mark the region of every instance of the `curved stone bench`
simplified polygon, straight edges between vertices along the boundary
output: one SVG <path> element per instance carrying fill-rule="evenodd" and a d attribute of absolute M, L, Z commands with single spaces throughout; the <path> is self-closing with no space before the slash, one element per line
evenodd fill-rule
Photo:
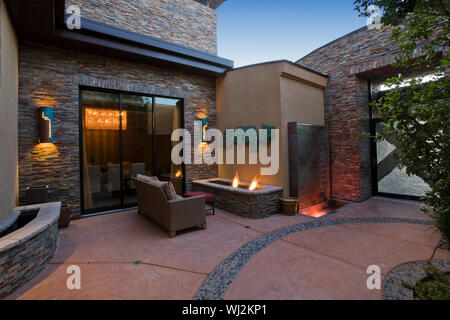
<path fill-rule="evenodd" d="M 37 217 L 23 227 L 7 235 L 0 239 L 0 298 L 9 294 L 30 280 L 38 274 L 53 257 L 56 252 L 59 242 L 58 222 L 60 214 L 61 203 L 57 202 L 16 208 L 10 217 L 8 217 L 6 223 L 11 225 L 23 210 L 30 210 L 39 209 Z"/>

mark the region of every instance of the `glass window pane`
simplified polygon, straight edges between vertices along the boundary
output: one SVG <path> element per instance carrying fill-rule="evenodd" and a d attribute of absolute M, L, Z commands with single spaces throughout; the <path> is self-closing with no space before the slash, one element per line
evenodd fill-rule
<path fill-rule="evenodd" d="M 155 98 L 155 111 L 156 135 L 157 175 L 160 180 L 172 182 L 178 195 L 181 195 L 183 191 L 182 189 L 183 175 L 182 166 L 177 166 L 172 163 L 171 158 L 171 151 L 176 142 L 171 142 L 171 136 L 174 130 L 182 127 L 182 101 L 177 99 L 161 98 Z"/>
<path fill-rule="evenodd" d="M 88 91 L 84 90 L 82 93 L 82 119 L 83 135 L 82 144 L 83 156 L 82 160 L 83 168 L 83 182 L 84 210 L 121 206 L 120 172 L 120 148 L 119 133 L 120 119 L 119 94 Z"/>
<path fill-rule="evenodd" d="M 152 107 L 152 97 L 134 95 L 122 94 L 121 99 L 122 107 L 122 111 L 127 117 L 127 127 L 122 130 L 123 165 L 124 197 L 124 204 L 131 204 L 137 203 L 137 197 L 135 185 L 131 178 L 140 174 L 154 176 L 153 154 Z"/>

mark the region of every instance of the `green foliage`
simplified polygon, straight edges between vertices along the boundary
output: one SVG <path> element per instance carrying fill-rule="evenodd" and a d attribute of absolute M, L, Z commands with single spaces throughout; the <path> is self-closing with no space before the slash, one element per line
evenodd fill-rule
<path fill-rule="evenodd" d="M 368 8 L 373 5 L 375 5 L 381 8 L 383 12 L 382 22 L 386 25 L 397 26 L 404 22 L 403 21 L 410 13 L 415 12 L 428 15 L 437 16 L 448 17 L 450 12 L 450 4 L 449 0 L 358 0 L 354 1 L 356 7 L 355 10 L 359 12 L 361 16 L 366 16 Z"/>
<path fill-rule="evenodd" d="M 428 263 L 424 270 L 426 274 L 426 278 L 419 282 L 414 285 L 408 284 L 404 282 L 403 285 L 406 288 L 414 291 L 417 300 L 450 300 L 450 275 L 443 273 L 429 262 Z"/>
<path fill-rule="evenodd" d="M 394 88 L 379 101 L 372 105 L 386 124 L 384 133 L 378 136 L 380 140 L 392 135 L 400 143 L 398 155 L 400 162 L 406 169 L 408 174 L 412 174 L 422 177 L 433 189 L 423 198 L 428 207 L 424 210 L 433 218 L 436 228 L 442 233 L 445 240 L 450 243 L 450 180 L 449 176 L 450 162 L 450 93 L 448 71 L 450 63 L 448 49 L 446 54 L 443 49 L 450 46 L 450 31 L 449 16 L 450 0 L 355 0 L 355 6 L 360 15 L 368 15 L 367 10 L 371 5 L 378 5 L 383 13 L 381 21 L 384 25 L 391 27 L 393 40 L 399 46 L 400 54 L 395 64 L 408 72 L 408 87 L 400 86 L 404 80 L 401 75 L 387 80 L 386 85 Z M 438 80 L 422 84 L 414 78 L 426 72 L 443 76 Z"/>
<path fill-rule="evenodd" d="M 381 100 L 374 104 L 381 118 L 386 121 L 385 130 L 377 139 L 382 139 L 387 135 L 394 136 L 399 142 L 397 155 L 400 161 L 406 168 L 407 173 L 416 175 L 423 178 L 431 187 L 432 191 L 427 194 L 424 200 L 430 209 L 425 209 L 433 217 L 437 227 L 447 241 L 450 242 L 450 180 L 449 176 L 450 166 L 450 116 L 449 107 L 450 79 L 446 77 L 426 84 L 421 84 L 411 79 L 410 86 L 390 91 Z M 402 80 L 401 78 L 389 79 L 388 84 L 395 84 Z"/>

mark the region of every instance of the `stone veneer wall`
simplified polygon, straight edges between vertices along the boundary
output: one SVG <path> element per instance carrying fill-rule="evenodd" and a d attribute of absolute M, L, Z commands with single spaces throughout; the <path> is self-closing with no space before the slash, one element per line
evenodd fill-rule
<path fill-rule="evenodd" d="M 325 90 L 325 117 L 329 130 L 331 155 L 332 197 L 356 201 L 364 200 L 370 197 L 372 192 L 371 171 L 370 141 L 362 132 L 369 132 L 368 79 L 380 69 L 392 65 L 398 53 L 398 48 L 391 39 L 391 29 L 385 28 L 379 31 L 362 28 L 335 41 L 313 52 L 301 59 L 296 63 L 330 76 L 328 86 Z"/>
<path fill-rule="evenodd" d="M 49 201 L 59 201 L 72 206 L 72 214 L 78 215 L 80 211 L 79 104 L 79 85 L 184 98 L 185 126 L 193 134 L 193 124 L 200 112 L 207 115 L 211 128 L 216 126 L 215 79 L 199 76 L 164 68 L 112 59 L 80 52 L 60 49 L 55 47 L 25 41 L 20 44 L 19 69 L 20 78 L 19 85 L 19 182 L 20 200 L 23 204 L 26 186 L 38 183 L 45 183 L 49 185 Z M 38 118 L 37 111 L 40 106 L 54 106 L 54 144 L 38 144 Z M 187 189 L 190 190 L 192 180 L 205 179 L 218 177 L 217 166 L 195 165 L 188 165 L 186 169 Z"/>
<path fill-rule="evenodd" d="M 35 277 L 55 255 L 59 242 L 58 226 L 57 221 L 52 226 L 48 228 L 43 232 L 33 238 L 6 252 L 0 256 L 0 298 L 1 298 L 11 293 L 15 290 Z M 12 281 L 13 277 L 16 280 Z"/>
<path fill-rule="evenodd" d="M 283 191 L 281 187 L 271 192 L 267 192 L 260 193 L 257 191 L 252 194 L 236 191 L 226 190 L 222 188 L 205 185 L 205 183 L 199 182 L 194 182 L 192 187 L 194 191 L 212 194 L 215 196 L 215 207 L 231 212 L 236 215 L 250 219 L 264 219 L 281 212 L 281 202 L 280 200 L 283 196 Z"/>
<path fill-rule="evenodd" d="M 6 296 L 36 276 L 50 261 L 56 253 L 59 243 L 58 221 L 61 207 L 60 203 L 50 203 L 44 205 L 40 210 L 36 218 L 20 229 L 0 239 L 0 299 Z M 29 206 L 31 207 L 15 208 L 19 212 L 23 209 L 29 210 L 39 209 L 39 206 Z"/>
<path fill-rule="evenodd" d="M 208 53 L 217 55 L 217 24 L 216 11 L 194 0 L 77 0 L 66 0 L 66 6 L 73 5 L 78 5 L 81 9 L 81 16 L 94 21 L 145 35 L 156 37 L 170 42 L 187 46 Z"/>

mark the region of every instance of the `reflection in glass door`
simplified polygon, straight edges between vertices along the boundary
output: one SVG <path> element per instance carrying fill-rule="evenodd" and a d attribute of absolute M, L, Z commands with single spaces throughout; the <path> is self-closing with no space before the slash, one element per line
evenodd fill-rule
<path fill-rule="evenodd" d="M 121 206 L 121 193 L 120 138 L 120 133 L 121 119 L 119 99 L 119 94 L 89 91 L 83 91 L 82 96 L 82 126 L 83 130 L 82 149 L 83 181 L 83 199 L 84 209 L 88 211 L 97 208 L 115 208 Z M 122 114 L 123 126 L 126 122 L 126 115 Z"/>
<path fill-rule="evenodd" d="M 103 92 L 88 90 L 82 90 L 81 96 L 82 114 L 82 143 L 81 147 L 82 161 L 82 213 L 98 212 L 135 206 L 137 201 L 136 189 L 132 179 L 139 174 L 157 176 L 160 180 L 171 181 L 180 195 L 183 191 L 183 167 L 173 165 L 171 161 L 171 152 L 172 148 L 171 135 L 174 130 L 183 126 L 182 112 L 182 100 L 130 94 Z"/>
<path fill-rule="evenodd" d="M 387 195 L 391 195 L 405 197 L 416 198 L 424 196 L 426 192 L 430 190 L 430 186 L 420 177 L 413 175 L 408 175 L 403 167 L 401 170 L 396 155 L 398 143 L 399 143 L 395 138 L 391 137 L 381 141 L 376 141 L 376 169 L 377 179 L 376 183 L 377 193 Z M 375 131 L 377 135 L 383 133 L 384 127 L 384 123 L 380 121 L 375 121 Z"/>
<path fill-rule="evenodd" d="M 181 101 L 172 99 L 155 97 L 155 121 L 156 125 L 155 129 L 156 135 L 156 152 L 157 156 L 156 165 L 156 174 L 161 181 L 171 181 L 175 188 L 178 194 L 182 194 L 183 171 L 182 166 L 177 166 L 172 163 L 171 158 L 171 150 L 175 143 L 171 142 L 171 133 L 182 126 Z"/>
<path fill-rule="evenodd" d="M 126 112 L 127 116 L 127 129 L 122 128 L 123 175 L 124 197 L 124 204 L 134 204 L 137 202 L 135 185 L 131 178 L 140 174 L 154 176 L 153 137 L 153 106 L 153 98 L 144 96 L 122 94 L 121 98 L 122 112 Z"/>

